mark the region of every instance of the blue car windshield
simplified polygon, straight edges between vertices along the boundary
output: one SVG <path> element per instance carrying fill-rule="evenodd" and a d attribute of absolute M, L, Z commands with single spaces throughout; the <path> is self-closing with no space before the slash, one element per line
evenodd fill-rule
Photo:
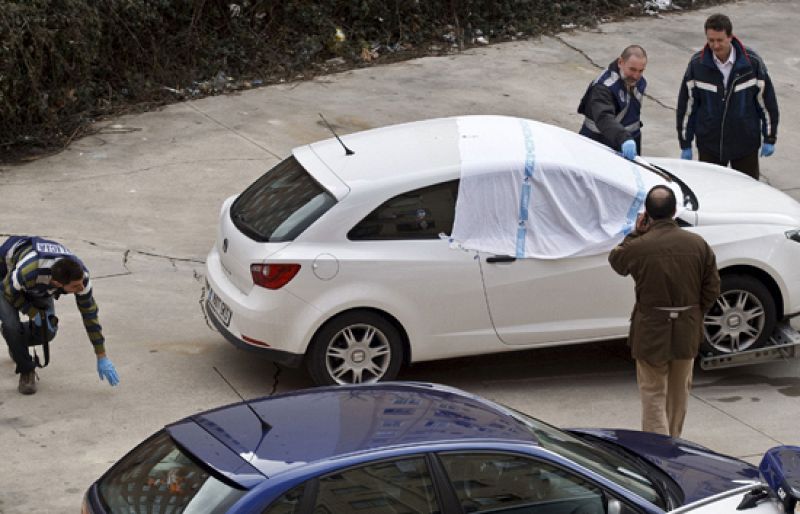
<path fill-rule="evenodd" d="M 556 453 L 573 462 L 598 474 L 646 500 L 664 509 L 667 504 L 652 481 L 644 475 L 642 470 L 637 469 L 624 459 L 605 450 L 591 445 L 565 432 L 517 411 L 513 411 L 517 417 L 536 437 L 541 447 Z"/>
<path fill-rule="evenodd" d="M 247 492 L 230 486 L 219 479 L 177 447 L 169 435 L 163 431 L 150 438 L 119 461 L 99 482 L 99 495 L 108 512 L 165 513 L 222 514 Z"/>

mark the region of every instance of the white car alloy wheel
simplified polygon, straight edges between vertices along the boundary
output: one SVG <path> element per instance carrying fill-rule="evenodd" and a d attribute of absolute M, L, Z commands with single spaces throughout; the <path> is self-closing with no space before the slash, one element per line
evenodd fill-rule
<path fill-rule="evenodd" d="M 382 317 L 374 313 L 366 311 L 353 311 L 333 319 L 318 332 L 308 357 L 308 369 L 315 382 L 320 385 L 370 383 L 395 378 L 401 363 L 401 339 L 396 329 Z"/>
<path fill-rule="evenodd" d="M 755 278 L 740 275 L 722 277 L 721 294 L 707 314 L 704 321 L 705 343 L 713 353 L 720 354 L 736 352 L 760 347 L 768 340 L 775 326 L 775 311 L 774 300 L 764 285 Z"/>

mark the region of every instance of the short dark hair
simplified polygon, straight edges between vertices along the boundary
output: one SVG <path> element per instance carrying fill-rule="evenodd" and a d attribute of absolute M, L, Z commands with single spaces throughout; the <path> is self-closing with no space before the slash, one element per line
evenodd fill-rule
<path fill-rule="evenodd" d="M 642 46 L 633 44 L 626 47 L 622 52 L 620 56 L 623 61 L 627 61 L 632 55 L 642 58 L 647 59 L 647 54 L 645 50 Z"/>
<path fill-rule="evenodd" d="M 676 198 L 674 192 L 668 187 L 664 185 L 657 185 L 650 189 L 645 201 L 645 208 L 648 216 L 654 220 L 667 219 L 671 218 L 676 213 Z"/>
<path fill-rule="evenodd" d="M 717 13 L 708 17 L 704 25 L 704 32 L 710 29 L 716 31 L 725 31 L 727 36 L 731 36 L 733 29 L 731 20 L 725 14 Z"/>
<path fill-rule="evenodd" d="M 51 278 L 64 285 L 84 278 L 84 270 L 80 263 L 75 259 L 68 257 L 63 257 L 56 261 L 51 268 Z"/>

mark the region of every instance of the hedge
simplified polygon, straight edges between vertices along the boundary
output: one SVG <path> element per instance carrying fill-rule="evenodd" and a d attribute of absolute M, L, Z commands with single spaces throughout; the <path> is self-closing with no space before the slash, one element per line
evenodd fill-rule
<path fill-rule="evenodd" d="M 43 149 L 61 148 L 86 130 L 97 117 L 132 109 L 140 110 L 185 98 L 222 92 L 230 89 L 305 77 L 339 67 L 351 67 L 429 53 L 456 51 L 482 37 L 494 42 L 558 31 L 566 24 L 595 25 L 601 18 L 643 14 L 655 1 L 643 0 L 371 0 L 0 0 L 0 162 Z M 675 4 L 685 8 L 715 2 L 711 0 L 674 0 Z"/>

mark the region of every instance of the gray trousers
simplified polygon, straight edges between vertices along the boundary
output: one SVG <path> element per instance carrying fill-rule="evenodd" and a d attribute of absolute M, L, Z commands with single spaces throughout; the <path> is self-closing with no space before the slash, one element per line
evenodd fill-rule
<path fill-rule="evenodd" d="M 0 330 L 8 346 L 10 354 L 16 365 L 15 373 L 26 373 L 35 369 L 36 365 L 28 347 L 42 343 L 31 330 L 30 323 L 20 321 L 20 313 L 7 300 L 4 294 L 0 293 Z M 54 304 L 53 298 L 47 298 L 39 301 L 46 302 L 51 309 Z M 48 335 L 48 341 L 56 334 L 52 333 Z"/>

